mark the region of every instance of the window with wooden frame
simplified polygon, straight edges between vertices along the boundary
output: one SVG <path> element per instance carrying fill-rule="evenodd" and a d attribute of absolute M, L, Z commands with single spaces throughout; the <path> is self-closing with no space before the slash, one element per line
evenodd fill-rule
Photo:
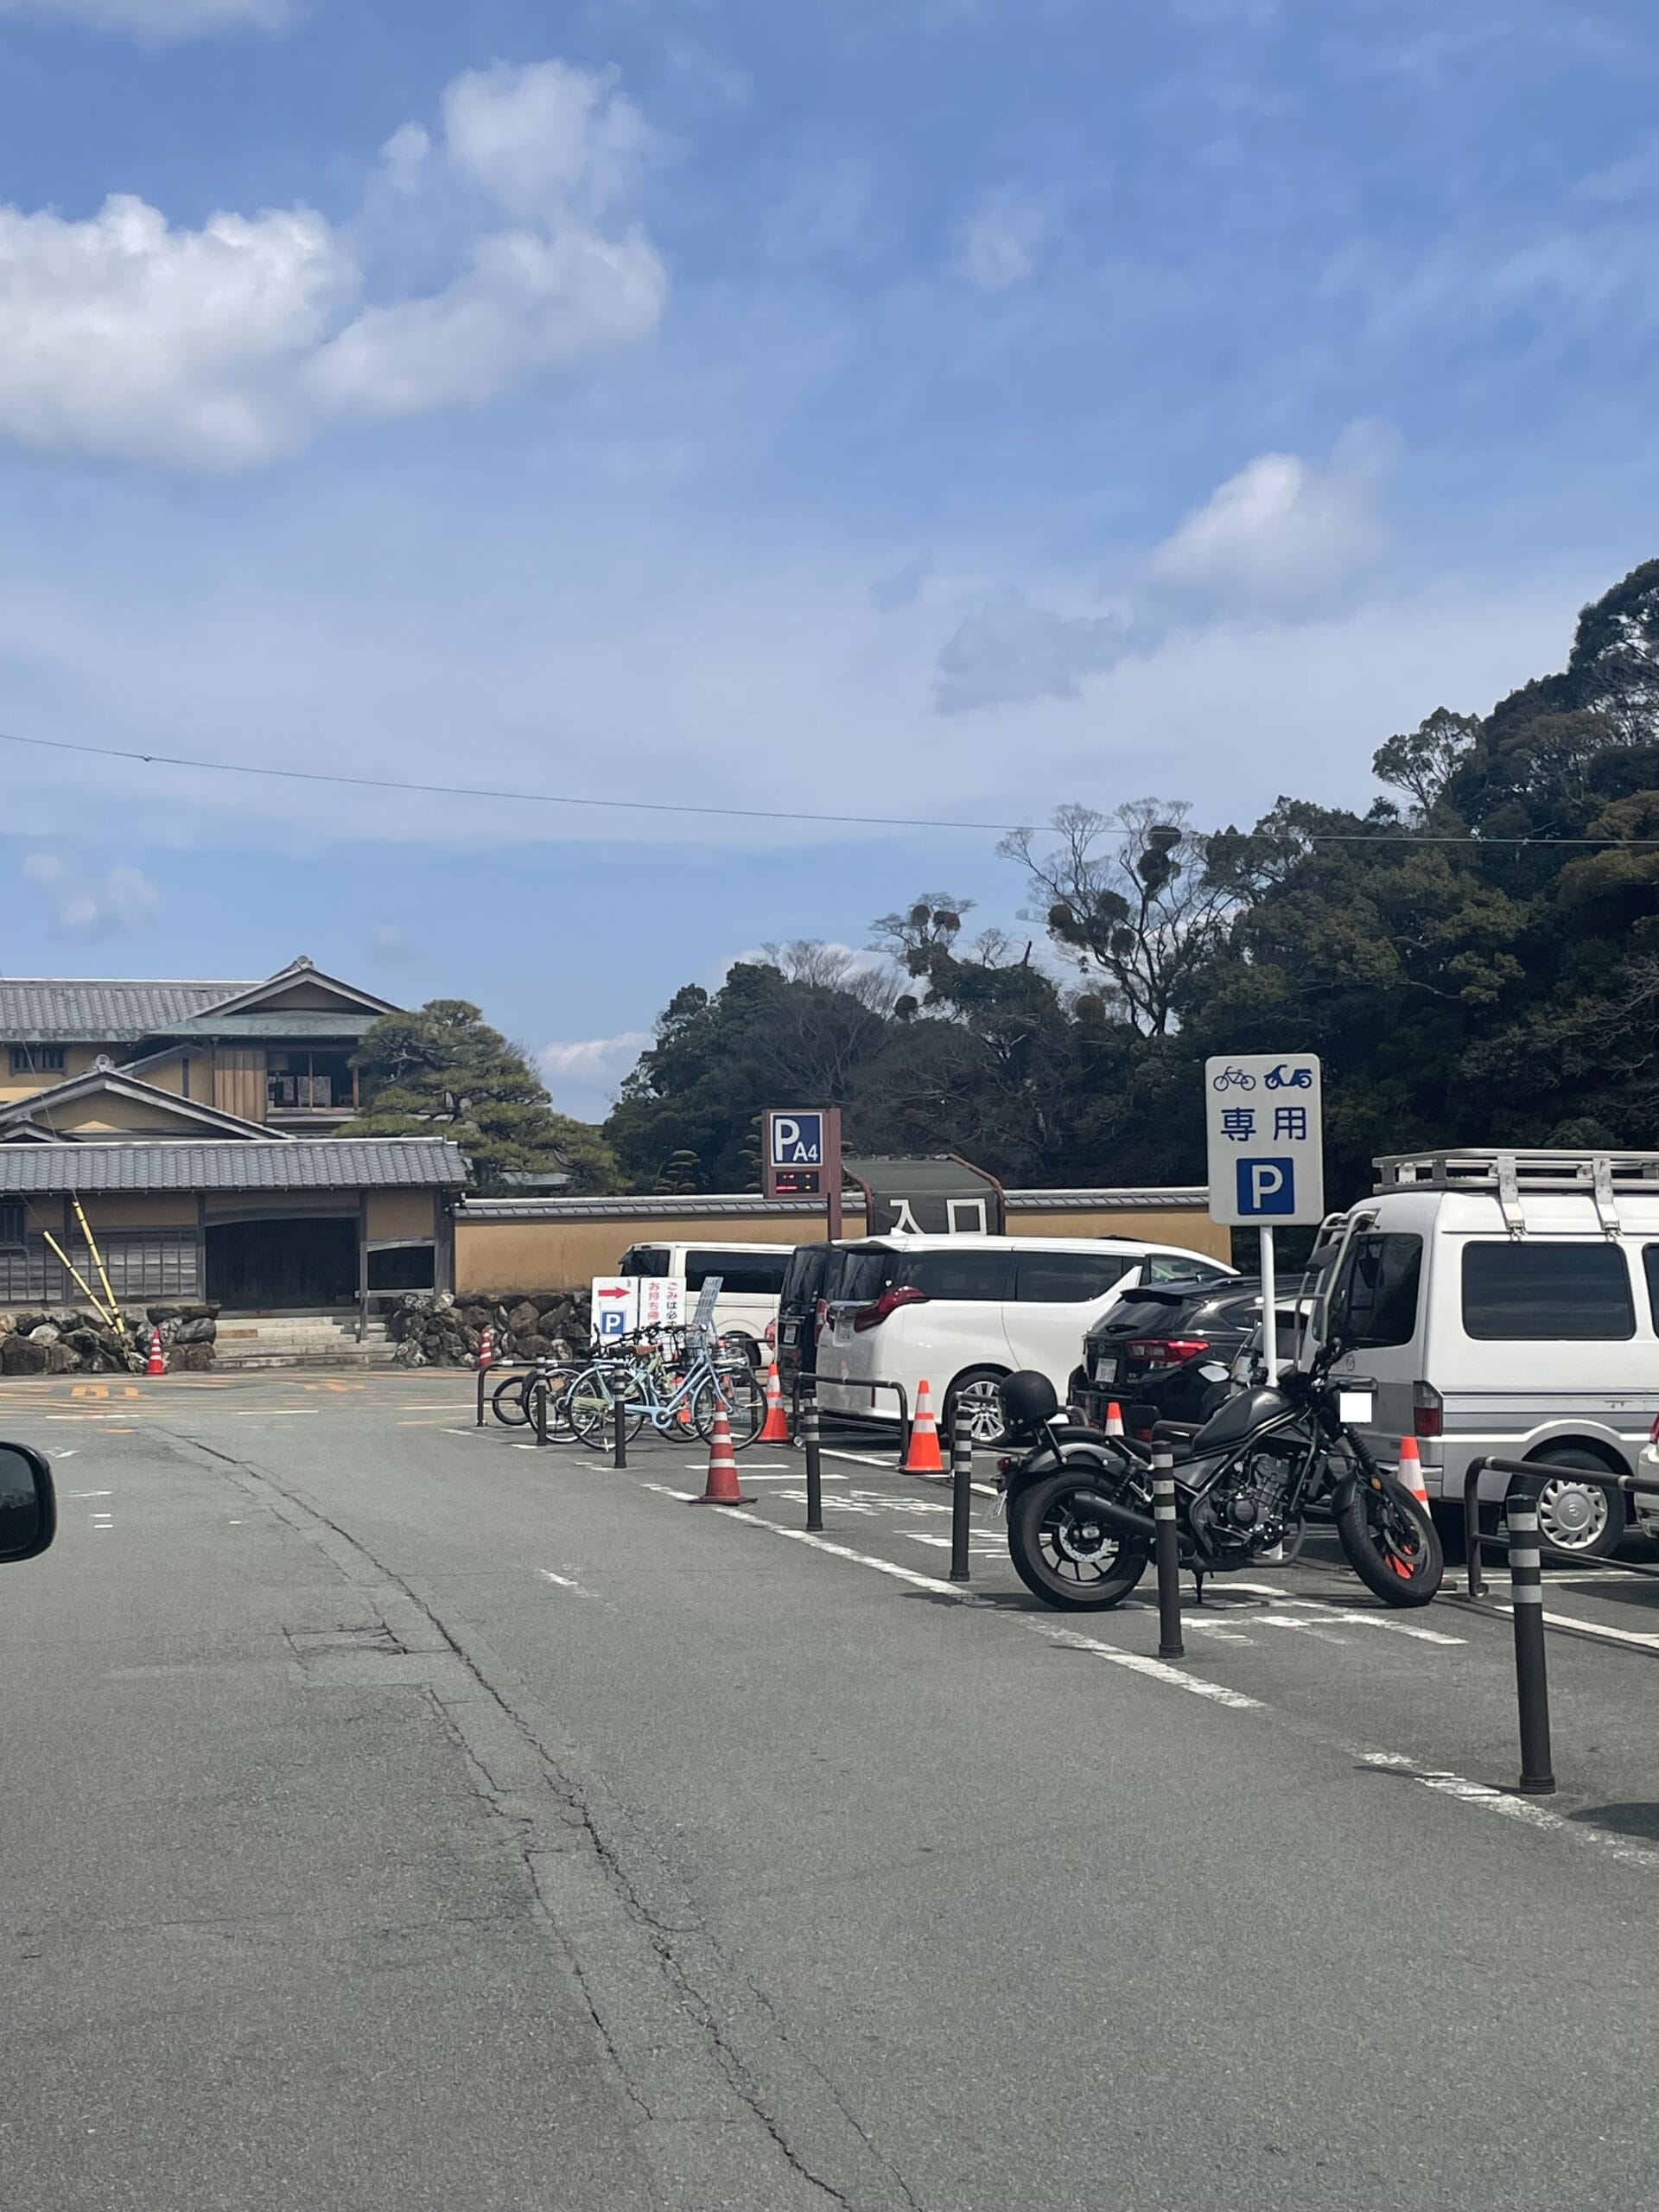
<path fill-rule="evenodd" d="M 28 1074 L 63 1074 L 66 1069 L 66 1048 L 60 1045 L 29 1044 L 13 1044 L 10 1048 L 10 1071 L 14 1076 Z"/>

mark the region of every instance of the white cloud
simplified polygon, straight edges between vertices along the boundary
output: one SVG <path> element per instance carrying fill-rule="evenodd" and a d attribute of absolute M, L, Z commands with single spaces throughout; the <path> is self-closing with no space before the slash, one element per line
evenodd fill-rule
<path fill-rule="evenodd" d="M 1005 290 L 1032 276 L 1048 224 L 1044 212 L 1023 194 L 1010 190 L 994 196 L 967 225 L 961 237 L 959 259 L 963 272 L 978 288 L 989 292 Z"/>
<path fill-rule="evenodd" d="M 595 222 L 627 194 L 651 139 L 639 111 L 614 93 L 613 78 L 550 61 L 517 69 L 504 64 L 464 73 L 449 85 L 442 101 L 446 139 L 452 161 L 507 213 L 521 220 Z"/>
<path fill-rule="evenodd" d="M 607 79 L 553 62 L 458 79 L 445 98 L 446 138 L 436 149 L 419 125 L 404 126 L 387 145 L 382 173 L 416 217 L 423 200 L 481 194 L 514 219 L 512 227 L 477 232 L 453 281 L 426 296 L 363 303 L 369 276 L 349 236 L 310 210 L 215 214 L 199 230 L 176 229 L 140 198 L 118 194 L 85 220 L 0 206 L 0 432 L 30 445 L 213 470 L 249 466 L 292 450 L 338 416 L 389 416 L 488 400 L 516 383 L 645 338 L 658 319 L 667 282 L 659 258 L 639 226 L 602 223 L 626 188 L 645 127 Z"/>
<path fill-rule="evenodd" d="M 1356 425 L 1340 441 L 1323 464 L 1288 453 L 1263 454 L 1225 482 L 1154 552 L 1149 566 L 1154 582 L 1229 606 L 1290 609 L 1327 600 L 1384 548 L 1386 535 L 1378 506 L 1382 480 L 1391 449 L 1391 436 L 1378 425 Z"/>
<path fill-rule="evenodd" d="M 26 855 L 20 870 L 23 880 L 48 905 L 57 930 L 80 937 L 104 937 L 133 929 L 152 918 L 160 906 L 157 890 L 137 868 L 118 865 L 101 878 L 79 875 L 60 855 L 46 850 Z"/>
<path fill-rule="evenodd" d="M 939 711 L 951 713 L 1007 702 L 1077 696 L 1083 675 L 1110 666 L 1124 649 L 1127 632 L 1116 616 L 1060 613 L 1031 602 L 1020 589 L 1005 586 L 965 617 L 938 653 L 934 696 Z"/>
<path fill-rule="evenodd" d="M 613 1036 L 544 1045 L 535 1057 L 558 1109 L 583 1120 L 602 1120 L 613 1101 L 618 1085 L 654 1038 L 651 1031 L 627 1031 Z"/>
<path fill-rule="evenodd" d="M 257 29 L 276 28 L 287 20 L 291 11 L 288 0 L 0 0 L 0 13 L 25 13 L 77 22 L 94 28 L 125 31 L 155 40 L 180 39 L 243 25 Z"/>

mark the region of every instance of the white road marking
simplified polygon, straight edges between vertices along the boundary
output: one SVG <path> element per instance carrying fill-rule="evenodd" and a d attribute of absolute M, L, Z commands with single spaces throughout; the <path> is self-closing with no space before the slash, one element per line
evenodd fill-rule
<path fill-rule="evenodd" d="M 1262 1701 L 1153 1659 L 1134 1654 L 1027 1616 L 1018 1616 L 1016 1624 L 1049 1642 L 1090 1652 L 1123 1668 L 1235 1710 L 1264 1710 Z M 855 1550 L 814 1533 L 782 1525 L 738 1508 L 726 1508 L 723 1516 L 867 1567 L 916 1587 L 948 1596 L 963 1606 L 987 1609 L 987 1600 L 962 1586 Z M 643 1486 L 666 1496 L 686 1500 L 695 1495 L 651 1482 Z"/>
<path fill-rule="evenodd" d="M 1449 1771 L 1431 1770 L 1404 1753 L 1370 1750 L 1337 1743 L 1333 1747 L 1370 1766 L 1398 1771 L 1453 1802 L 1497 1814 L 1574 1844 L 1600 1851 L 1620 1862 L 1659 1872 L 1659 1852 L 1625 1841 L 1604 1830 L 1564 1819 L 1533 1799 L 1518 1797 Z M 1279 1712 L 1270 1704 L 1147 1656 L 1130 1652 L 1028 1616 L 1012 1615 L 1015 1625 L 1054 1644 L 1088 1652 L 1126 1670 L 1183 1690 L 1233 1711 Z M 988 1610 L 985 1599 L 961 1586 L 856 1551 L 816 1534 L 787 1527 L 738 1508 L 728 1508 L 725 1516 L 951 1599 L 964 1607 Z M 683 1502 L 697 1495 L 647 1481 L 643 1488 Z M 1185 1624 L 1227 1637 L 1229 1631 L 1189 1619 Z"/>
<path fill-rule="evenodd" d="M 58 1459 L 66 1459 L 70 1457 L 78 1455 L 79 1447 L 72 1447 L 59 1452 L 55 1455 Z"/>
<path fill-rule="evenodd" d="M 1258 1626 L 1303 1632 L 1320 1641 L 1340 1646 L 1346 1646 L 1349 1639 L 1331 1633 L 1315 1623 L 1300 1618 L 1292 1618 L 1281 1614 L 1264 1613 L 1258 1620 Z"/>
<path fill-rule="evenodd" d="M 1433 1770 L 1403 1754 L 1361 1750 L 1355 1754 L 1366 1765 L 1404 1773 L 1424 1787 L 1471 1808 L 1493 1812 L 1567 1840 L 1596 1848 L 1618 1859 L 1653 1871 L 1659 1871 L 1659 1852 L 1630 1842 L 1586 1823 L 1569 1821 L 1535 1801 L 1473 1782 L 1454 1772 Z"/>
<path fill-rule="evenodd" d="M 537 1571 L 542 1577 L 552 1584 L 585 1596 L 589 1594 L 575 1578 L 543 1568 Z"/>
<path fill-rule="evenodd" d="M 1234 1581 L 1227 1586 L 1230 1591 L 1259 1597 L 1269 1605 L 1301 1610 L 1319 1608 L 1316 1618 L 1321 1621 L 1370 1626 L 1404 1635 L 1414 1639 L 1443 1646 L 1464 1645 L 1467 1639 L 1430 1630 L 1398 1619 L 1387 1613 L 1362 1611 L 1338 1611 L 1316 1598 L 1292 1596 L 1266 1586 L 1245 1584 Z"/>
<path fill-rule="evenodd" d="M 107 1497 L 113 1494 L 111 1490 L 105 1489 L 64 1494 L 70 1499 L 86 1499 Z"/>
<path fill-rule="evenodd" d="M 112 1515 L 106 1513 L 91 1515 L 91 1525 L 95 1529 L 105 1529 L 112 1528 L 113 1522 Z"/>

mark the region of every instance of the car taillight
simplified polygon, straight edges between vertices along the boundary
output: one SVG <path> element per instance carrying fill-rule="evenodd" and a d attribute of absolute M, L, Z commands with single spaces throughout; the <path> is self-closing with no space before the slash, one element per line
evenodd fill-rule
<path fill-rule="evenodd" d="M 1650 1429 L 1650 1441 L 1659 1446 L 1659 1415 L 1656 1415 L 1654 1421 Z"/>
<path fill-rule="evenodd" d="M 899 1307 L 919 1302 L 927 1302 L 927 1294 L 915 1287 L 899 1286 L 885 1289 L 874 1302 L 856 1309 L 851 1318 L 855 1332 L 864 1332 L 878 1325 Z"/>
<path fill-rule="evenodd" d="M 1128 1357 L 1150 1369 L 1161 1369 L 1180 1364 L 1209 1351 L 1211 1343 L 1206 1339 L 1177 1338 L 1166 1339 L 1130 1339 L 1126 1347 Z"/>
<path fill-rule="evenodd" d="M 775 1347 L 777 1338 L 777 1323 L 775 1319 L 767 1323 L 764 1333 L 765 1340 L 768 1345 Z"/>
<path fill-rule="evenodd" d="M 1414 1386 L 1413 1434 L 1418 1438 L 1440 1438 L 1443 1433 L 1443 1401 L 1440 1394 L 1425 1382 L 1418 1382 Z"/>

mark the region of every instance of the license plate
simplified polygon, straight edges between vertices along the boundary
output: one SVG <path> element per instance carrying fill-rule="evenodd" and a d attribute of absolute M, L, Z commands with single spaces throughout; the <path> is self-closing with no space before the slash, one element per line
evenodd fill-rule
<path fill-rule="evenodd" d="M 785 1324 L 781 1332 L 781 1341 L 785 1345 L 791 1346 L 795 1344 L 798 1337 L 798 1325 L 791 1322 Z"/>
<path fill-rule="evenodd" d="M 1116 1357 L 1097 1356 L 1094 1364 L 1094 1379 L 1097 1383 L 1109 1384 L 1116 1383 L 1120 1377 L 1121 1362 Z"/>
<path fill-rule="evenodd" d="M 848 1347 L 852 1344 L 854 1334 L 850 1319 L 846 1320 L 837 1319 L 833 1325 L 832 1340 L 836 1347 Z"/>
<path fill-rule="evenodd" d="M 1371 1425 L 1374 1408 L 1374 1394 L 1369 1389 L 1344 1389 L 1338 1392 L 1338 1417 L 1345 1426 L 1363 1427 Z"/>

